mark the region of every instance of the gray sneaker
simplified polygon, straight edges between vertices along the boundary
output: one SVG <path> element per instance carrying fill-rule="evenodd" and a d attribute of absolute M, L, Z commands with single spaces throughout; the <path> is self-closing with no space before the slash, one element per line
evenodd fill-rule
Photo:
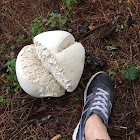
<path fill-rule="evenodd" d="M 85 124 L 89 116 L 93 113 L 98 114 L 102 119 L 106 127 L 108 126 L 108 121 L 111 111 L 113 99 L 114 94 L 113 93 L 113 87 L 111 79 L 108 75 L 107 73 L 103 72 L 99 72 L 95 74 L 94 74 L 89 81 L 86 87 L 84 94 L 84 106 L 80 121 L 79 122 L 77 126 L 74 131 L 73 136 L 73 140 L 85 140 L 85 136 L 84 132 Z"/>

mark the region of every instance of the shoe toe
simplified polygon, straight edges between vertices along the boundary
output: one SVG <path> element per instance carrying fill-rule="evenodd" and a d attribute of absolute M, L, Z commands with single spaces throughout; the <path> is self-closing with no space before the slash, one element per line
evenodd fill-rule
<path fill-rule="evenodd" d="M 87 95 L 88 95 L 94 91 L 98 88 L 100 87 L 101 88 L 105 90 L 110 94 L 110 99 L 112 103 L 113 99 L 113 86 L 112 81 L 110 77 L 107 73 L 103 72 L 101 73 L 100 73 L 94 77 L 89 86 L 87 91 Z"/>

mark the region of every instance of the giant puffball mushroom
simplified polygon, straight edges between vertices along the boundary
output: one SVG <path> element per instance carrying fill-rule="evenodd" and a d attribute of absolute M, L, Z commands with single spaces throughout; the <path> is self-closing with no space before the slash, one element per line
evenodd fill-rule
<path fill-rule="evenodd" d="M 35 44 L 26 46 L 19 52 L 16 63 L 16 72 L 18 80 L 20 84 L 24 91 L 32 96 L 37 97 L 59 97 L 65 94 L 65 90 L 69 91 L 70 92 L 74 91 L 78 84 L 82 74 L 84 66 L 85 52 L 84 48 L 81 43 L 75 42 L 75 39 L 72 34 L 69 33 L 65 31 L 61 31 L 60 30 L 56 31 L 50 31 L 42 33 L 34 37 L 33 43 Z"/>

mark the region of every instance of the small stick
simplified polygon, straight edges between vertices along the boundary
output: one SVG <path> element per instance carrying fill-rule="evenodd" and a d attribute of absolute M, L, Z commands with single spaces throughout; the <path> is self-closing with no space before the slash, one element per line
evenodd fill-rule
<path fill-rule="evenodd" d="M 132 46 L 130 44 L 130 62 L 132 65 Z"/>
<path fill-rule="evenodd" d="M 62 137 L 61 136 L 61 135 L 59 134 L 57 135 L 50 140 L 57 140 Z"/>
<path fill-rule="evenodd" d="M 90 31 L 83 35 L 78 39 L 81 43 L 82 42 L 88 37 L 92 35 L 94 31 L 100 28 L 105 25 L 109 24 L 111 21 L 107 21 L 109 22 L 103 23 L 103 24 L 96 27 Z"/>

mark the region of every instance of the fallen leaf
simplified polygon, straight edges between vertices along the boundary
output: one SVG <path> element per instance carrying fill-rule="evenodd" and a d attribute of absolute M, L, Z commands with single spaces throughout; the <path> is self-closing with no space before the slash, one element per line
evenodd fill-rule
<path fill-rule="evenodd" d="M 134 21 L 132 18 L 132 16 L 129 16 L 129 17 L 127 21 L 127 25 L 130 26 L 131 26 Z"/>
<path fill-rule="evenodd" d="M 53 115 L 49 115 L 45 113 L 44 112 L 43 110 L 42 112 L 38 112 L 34 114 L 31 116 L 29 116 L 27 120 L 24 124 L 33 123 L 38 123 L 36 124 L 41 125 L 49 120 L 52 116 Z"/>
<path fill-rule="evenodd" d="M 83 25 L 79 28 L 79 32 L 82 34 L 87 32 L 88 31 L 89 23 L 86 21 L 85 21 L 81 24 Z"/>
<path fill-rule="evenodd" d="M 115 33 L 116 29 L 116 27 L 118 26 L 114 25 L 112 26 L 105 31 L 102 35 L 101 37 L 105 39 L 108 39 Z"/>

